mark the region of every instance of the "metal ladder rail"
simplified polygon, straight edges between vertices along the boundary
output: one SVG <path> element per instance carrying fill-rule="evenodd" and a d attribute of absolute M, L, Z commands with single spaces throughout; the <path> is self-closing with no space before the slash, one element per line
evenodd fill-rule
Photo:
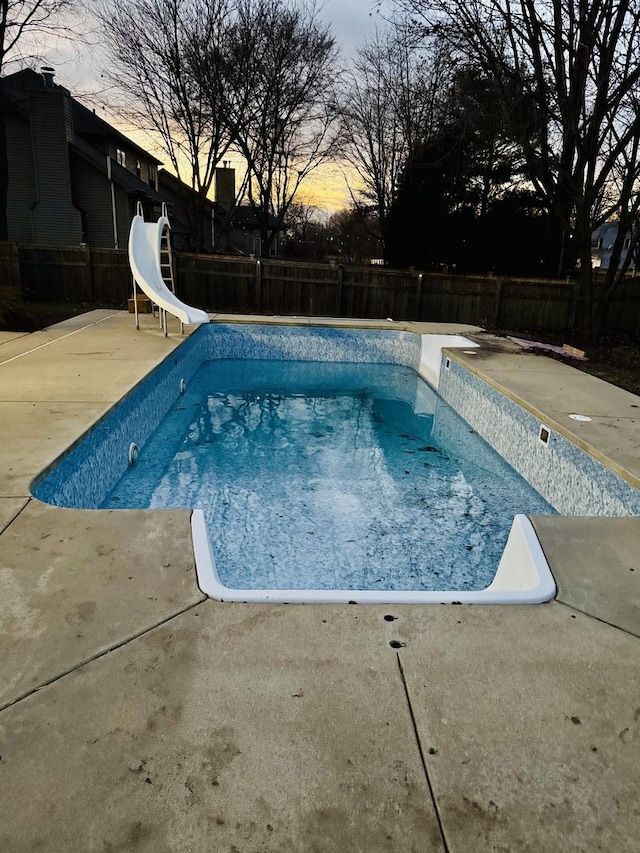
<path fill-rule="evenodd" d="M 165 228 L 161 236 L 160 266 L 163 280 L 171 292 L 176 296 L 174 275 L 173 260 L 170 237 L 170 232 L 168 228 Z M 166 203 L 162 203 L 162 216 L 168 218 Z M 184 324 L 180 320 L 180 333 L 182 334 L 184 330 Z M 166 334 L 166 316 L 165 318 L 165 336 Z"/>
<path fill-rule="evenodd" d="M 134 276 L 132 274 L 133 296 L 134 305 L 135 325 L 137 331 L 140 327 L 139 322 L 139 313 L 137 296 L 138 286 Z M 142 204 L 139 200 L 136 206 L 136 214 L 143 217 L 144 216 L 143 211 Z"/>

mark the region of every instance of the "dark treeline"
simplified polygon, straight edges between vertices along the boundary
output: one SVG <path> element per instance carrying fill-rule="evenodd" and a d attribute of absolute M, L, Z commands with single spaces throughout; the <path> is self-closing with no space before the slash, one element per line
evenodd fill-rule
<path fill-rule="evenodd" d="M 584 3 L 579 0 L 488 0 L 479 4 L 463 0 L 391 0 L 397 16 L 383 36 L 377 36 L 360 51 L 344 95 L 346 153 L 365 185 L 356 202 L 376 210 L 386 259 L 394 265 L 453 266 L 462 271 L 578 276 L 581 284 L 579 324 L 586 339 L 598 336 L 611 298 L 621 284 L 640 239 L 640 1 Z M 612 220 L 618 224 L 602 300 L 594 299 L 591 242 L 596 227 Z"/>

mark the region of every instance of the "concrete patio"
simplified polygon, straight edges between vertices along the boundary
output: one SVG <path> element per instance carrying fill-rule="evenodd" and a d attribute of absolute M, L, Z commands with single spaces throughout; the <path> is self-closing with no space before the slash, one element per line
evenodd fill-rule
<path fill-rule="evenodd" d="M 7 853 L 215 852 L 392 853 L 584 853 L 594 851 L 636 852 L 640 842 L 640 519 L 534 518 L 536 529 L 559 587 L 556 600 L 537 606 L 355 606 L 224 604 L 204 598 L 196 583 L 188 511 L 80 511 L 47 506 L 30 497 L 30 482 L 180 342 L 178 333 L 164 339 L 152 317 L 143 317 L 140 332 L 125 312 L 95 311 L 38 333 L 0 335 L 0 798 L 0 850 Z M 524 353 L 511 343 L 482 335 L 479 356 L 456 356 L 640 487 L 640 399 L 548 357 Z M 438 324 L 395 323 L 394 328 L 440 332 Z M 593 417 L 588 424 L 566 419 L 576 411 Z"/>

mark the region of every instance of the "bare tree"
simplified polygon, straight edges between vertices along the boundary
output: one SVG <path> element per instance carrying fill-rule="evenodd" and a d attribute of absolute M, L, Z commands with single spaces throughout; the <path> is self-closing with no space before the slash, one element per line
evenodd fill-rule
<path fill-rule="evenodd" d="M 357 175 L 361 185 L 357 190 L 350 186 L 353 203 L 361 207 L 360 198 L 375 209 L 379 227 L 384 235 L 388 212 L 396 196 L 402 172 L 425 137 L 437 123 L 440 99 L 448 72 L 442 52 L 437 49 L 437 43 L 432 43 L 429 52 L 419 47 L 406 22 L 396 20 L 385 33 L 376 32 L 373 38 L 361 47 L 343 83 L 341 94 L 341 106 L 346 159 Z"/>
<path fill-rule="evenodd" d="M 230 42 L 233 59 L 227 79 L 231 100 L 228 118 L 237 148 L 246 160 L 248 177 L 247 198 L 260 225 L 262 248 L 267 253 L 301 184 L 313 170 L 333 156 L 337 140 L 337 111 L 333 92 L 336 52 L 334 40 L 327 27 L 318 22 L 315 3 L 303 4 L 297 0 L 239 0 Z"/>
<path fill-rule="evenodd" d="M 122 0 L 115 15 L 112 6 L 104 6 L 100 16 L 112 65 L 104 74 L 122 95 L 121 113 L 160 142 L 176 175 L 195 192 L 191 224 L 198 243 L 202 242 L 203 208 L 214 179 L 216 166 L 228 150 L 232 140 L 225 102 L 230 16 L 230 0 Z"/>
<path fill-rule="evenodd" d="M 305 200 L 298 195 L 296 199 L 289 207 L 287 219 L 288 232 L 294 240 L 302 242 L 306 241 L 307 237 L 307 233 L 310 223 L 319 221 L 320 215 L 320 209 L 315 205 Z"/>
<path fill-rule="evenodd" d="M 635 0 L 601 0 L 592 3 L 570 0 L 397 0 L 397 4 L 419 18 L 423 34 L 438 33 L 447 40 L 452 55 L 471 57 L 494 80 L 513 135 L 523 150 L 529 180 L 561 223 L 566 236 L 575 241 L 581 276 L 581 328 L 586 338 L 598 335 L 606 308 L 624 269 L 611 268 L 603 299 L 595 305 L 591 259 L 591 234 L 606 219 L 618 218 L 621 243 L 638 215 L 640 117 L 636 92 L 640 77 L 640 4 Z"/>
<path fill-rule="evenodd" d="M 363 264 L 369 262 L 373 258 L 380 258 L 381 248 L 380 230 L 376 212 L 358 206 L 354 206 L 334 213 L 329 219 L 327 225 L 327 230 L 335 252 L 347 263 Z"/>
<path fill-rule="evenodd" d="M 71 28 L 65 13 L 74 8 L 77 0 L 0 0 L 0 72 L 2 74 L 8 62 L 25 60 L 24 47 L 34 37 L 46 35 L 53 36 L 67 36 L 71 34 Z"/>

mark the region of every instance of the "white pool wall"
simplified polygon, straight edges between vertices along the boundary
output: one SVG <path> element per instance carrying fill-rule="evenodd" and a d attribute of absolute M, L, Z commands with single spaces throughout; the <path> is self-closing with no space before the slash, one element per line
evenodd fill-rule
<path fill-rule="evenodd" d="M 344 590 L 272 589 L 236 589 L 227 587 L 220 581 L 210 544 L 203 509 L 194 509 L 191 518 L 192 535 L 199 589 L 208 596 L 220 601 L 249 603 L 354 604 L 534 604 L 546 602 L 555 596 L 556 584 L 532 525 L 526 515 L 516 515 L 496 574 L 491 584 L 483 590 L 471 591 L 446 590 L 442 591 Z"/>
<path fill-rule="evenodd" d="M 421 346 L 418 373 L 437 390 L 439 389 L 441 371 L 443 363 L 442 353 L 443 349 L 459 348 L 468 350 L 481 346 L 460 335 L 431 334 L 433 335 L 421 335 Z"/>

